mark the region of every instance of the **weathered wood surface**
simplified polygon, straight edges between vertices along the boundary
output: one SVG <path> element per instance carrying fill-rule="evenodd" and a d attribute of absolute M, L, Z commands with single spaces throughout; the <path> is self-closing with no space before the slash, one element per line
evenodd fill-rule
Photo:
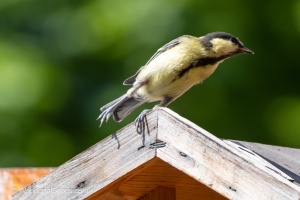
<path fill-rule="evenodd" d="M 131 124 L 118 131 L 116 134 L 117 139 L 110 136 L 99 142 L 85 151 L 79 154 L 56 169 L 51 173 L 14 195 L 13 199 L 21 199 L 25 200 L 30 199 L 42 200 L 61 199 L 69 200 L 74 199 L 74 200 L 87 198 L 87 197 L 108 185 L 120 177 L 131 171 L 154 157 L 156 153 L 154 149 L 149 149 L 150 143 L 154 143 L 157 136 L 157 116 L 158 112 L 154 112 L 147 118 L 151 134 L 146 137 L 145 144 L 146 148 L 142 148 L 142 144 L 141 135 L 136 133 L 135 125 Z M 119 144 L 121 148 L 117 148 Z"/>
<path fill-rule="evenodd" d="M 285 173 L 279 169 L 277 168 L 261 156 L 259 155 L 255 152 L 247 148 L 239 143 L 229 140 L 223 140 L 224 142 L 240 151 L 241 154 L 242 154 L 247 157 L 251 160 L 256 163 L 260 163 L 260 166 L 264 166 L 264 167 L 269 169 L 273 171 L 284 178 L 292 182 L 294 182 L 294 179 L 289 176 Z M 243 150 L 241 151 L 239 150 Z"/>
<path fill-rule="evenodd" d="M 166 147 L 158 149 L 157 156 L 168 163 L 199 181 L 210 187 L 219 193 L 230 199 L 241 199 L 245 200 L 256 199 L 264 200 L 275 199 L 280 199 L 284 200 L 289 199 L 296 200 L 300 200 L 300 188 L 277 173 L 245 155 L 243 151 L 232 147 L 216 137 L 170 110 L 159 113 L 158 130 L 158 139 L 168 142 Z"/>
<path fill-rule="evenodd" d="M 239 141 L 234 141 L 234 142 L 242 145 L 249 149 L 254 151 L 272 164 L 278 169 L 279 169 L 292 178 L 294 181 L 293 183 L 299 186 L 300 186 L 300 149 L 285 147 L 275 146 L 263 144 L 249 142 Z"/>
<path fill-rule="evenodd" d="M 245 200 L 256 199 L 265 200 L 273 199 L 284 200 L 288 199 L 295 200 L 300 200 L 300 188 L 272 170 L 266 167 L 260 162 L 258 162 L 245 155 L 243 151 L 233 147 L 187 120 L 168 109 L 164 108 L 160 108 L 149 114 L 147 118 L 149 123 L 150 133 L 145 139 L 145 145 L 143 148 L 141 136 L 137 134 L 134 124 L 130 124 L 116 133 L 120 146 L 119 150 L 117 140 L 110 137 L 103 140 L 64 164 L 45 177 L 15 195 L 13 199 L 81 199 L 91 197 L 88 199 L 101 199 L 100 195 L 110 195 L 115 197 L 115 199 L 124 199 L 126 195 L 115 189 L 118 181 L 122 180 L 121 183 L 127 180 L 132 180 L 152 165 L 154 161 L 158 158 L 191 177 L 229 199 L 241 199 Z M 157 139 L 166 142 L 166 146 L 161 148 L 155 149 L 149 148 Z M 46 189 L 51 189 L 54 191 L 46 194 Z"/>
<path fill-rule="evenodd" d="M 146 163 L 140 166 L 136 169 L 128 173 L 117 180 L 105 188 L 95 193 L 86 200 L 131 200 L 136 200 L 144 196 L 154 190 L 159 186 L 164 187 L 174 188 L 176 191 L 176 200 L 199 200 L 199 196 L 203 200 L 223 200 L 227 199 L 203 184 L 179 170 L 173 167 L 167 163 L 156 157 Z"/>

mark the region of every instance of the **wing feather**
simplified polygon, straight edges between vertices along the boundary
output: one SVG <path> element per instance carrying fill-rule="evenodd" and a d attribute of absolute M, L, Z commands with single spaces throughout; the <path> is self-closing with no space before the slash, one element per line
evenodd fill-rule
<path fill-rule="evenodd" d="M 146 66 L 157 57 L 161 54 L 167 50 L 172 48 L 177 45 L 181 43 L 180 42 L 179 38 L 177 38 L 173 40 L 166 44 L 162 47 L 157 50 L 155 54 L 151 57 L 145 65 Z M 135 81 L 135 80 L 139 73 L 144 67 L 144 66 L 140 68 L 137 72 L 137 73 L 130 77 L 126 79 L 123 83 L 125 85 L 132 85 Z"/>

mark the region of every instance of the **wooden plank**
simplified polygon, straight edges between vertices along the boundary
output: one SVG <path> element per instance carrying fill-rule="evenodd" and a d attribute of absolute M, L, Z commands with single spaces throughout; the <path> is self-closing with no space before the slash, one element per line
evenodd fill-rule
<path fill-rule="evenodd" d="M 151 190 L 141 191 L 137 188 L 133 186 L 130 187 L 130 190 L 133 191 L 133 194 L 126 190 L 123 190 L 119 188 L 123 187 L 125 183 L 127 185 L 129 181 L 138 174 L 139 174 L 146 169 L 148 169 L 150 165 L 151 166 L 156 163 L 156 157 L 155 157 L 144 163 L 133 170 L 125 174 L 124 175 L 108 185 L 87 197 L 86 200 L 135 200 L 139 197 L 143 195 L 145 193 L 150 191 Z M 136 183 L 141 185 L 143 185 L 140 183 Z"/>
<path fill-rule="evenodd" d="M 275 146 L 263 144 L 249 142 L 239 141 L 233 141 L 246 147 L 254 151 L 264 158 L 270 162 L 277 168 L 278 168 L 285 173 L 295 180 L 293 183 L 300 187 L 300 149 L 285 147 Z"/>
<path fill-rule="evenodd" d="M 199 196 L 203 200 L 223 200 L 227 199 L 210 188 L 204 185 L 193 178 L 187 175 L 181 171 L 173 167 L 167 163 L 156 157 L 146 163 L 142 165 L 138 168 L 128 173 L 114 182 L 112 185 L 108 186 L 110 190 L 101 190 L 95 193 L 86 200 L 135 200 L 154 190 L 155 188 L 159 187 L 167 187 L 176 189 L 176 200 L 199 200 Z"/>
<path fill-rule="evenodd" d="M 149 193 L 142 197 L 137 200 L 176 200 L 176 190 L 175 188 L 165 187 L 157 187 Z"/>
<path fill-rule="evenodd" d="M 243 154 L 242 150 L 235 149 L 227 144 L 191 122 L 181 117 L 169 109 L 163 109 L 164 111 L 159 114 L 158 129 L 158 139 L 167 143 L 165 147 L 158 149 L 157 156 L 166 162 L 206 185 L 221 194 L 230 199 L 239 199 L 248 200 L 252 199 L 269 200 L 269 199 L 296 200 L 300 200 L 300 188 L 286 179 L 264 166 L 260 162 L 256 162 Z"/>
<path fill-rule="evenodd" d="M 273 165 L 265 159 L 263 158 L 259 155 L 253 151 L 243 146 L 242 145 L 229 140 L 223 140 L 225 143 L 229 145 L 238 150 L 242 150 L 242 154 L 250 159 L 256 163 L 259 163 L 266 168 L 267 168 L 273 171 L 277 174 L 290 181 L 290 182 L 294 182 L 294 179 L 289 176 L 285 173 Z"/>
<path fill-rule="evenodd" d="M 132 124 L 123 128 L 116 133 L 117 140 L 111 136 L 110 136 L 99 142 L 85 151 L 79 154 L 67 162 L 56 169 L 51 173 L 14 195 L 13 199 L 23 200 L 30 199 L 42 200 L 49 199 L 83 199 L 108 185 L 120 177 L 136 168 L 154 157 L 156 153 L 155 149 L 149 148 L 150 144 L 155 142 L 157 135 L 157 112 L 154 112 L 147 118 L 151 134 L 146 136 L 145 147 L 142 147 L 143 143 L 142 136 L 136 133 L 136 127 Z"/>
<path fill-rule="evenodd" d="M 173 188 L 176 188 L 176 200 L 198 200 L 200 196 L 202 200 L 212 200 L 210 199 L 219 200 L 225 200 L 226 198 L 201 183 L 165 162 L 160 159 L 156 158 L 156 162 L 140 173 L 128 180 L 118 188 L 119 193 L 127 194 L 123 196 L 129 200 L 133 200 L 137 199 L 135 195 L 139 197 L 148 192 L 155 189 L 158 186 Z"/>

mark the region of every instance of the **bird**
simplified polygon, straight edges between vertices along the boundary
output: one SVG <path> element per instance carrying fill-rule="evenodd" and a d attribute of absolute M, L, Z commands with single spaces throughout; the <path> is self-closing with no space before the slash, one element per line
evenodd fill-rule
<path fill-rule="evenodd" d="M 250 54 L 254 54 L 253 50 L 247 49 L 240 40 L 232 34 L 224 32 L 212 32 L 200 37 L 185 35 L 179 37 L 171 41 L 157 50 L 144 66 L 141 67 L 135 74 L 124 81 L 122 85 L 131 85 L 131 88 L 123 95 L 100 108 L 101 113 L 97 119 L 100 120 L 100 126 L 112 116 L 116 122 L 120 122 L 125 118 L 135 109 L 139 106 L 147 102 L 151 102 L 160 101 L 160 103 L 154 107 L 165 107 L 175 100 L 196 84 L 201 83 L 211 75 L 212 75 L 220 63 L 229 58 L 243 53 Z M 144 131 L 145 116 L 151 109 L 146 109 L 135 120 L 138 132 Z"/>

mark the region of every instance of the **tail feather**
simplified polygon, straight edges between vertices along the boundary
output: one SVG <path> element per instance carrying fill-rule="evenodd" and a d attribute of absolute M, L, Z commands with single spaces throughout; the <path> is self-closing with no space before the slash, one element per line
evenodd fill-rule
<path fill-rule="evenodd" d="M 100 112 L 101 110 L 102 112 L 110 107 L 114 105 L 123 99 L 126 101 L 126 94 L 125 94 L 120 97 L 108 103 L 100 108 Z"/>
<path fill-rule="evenodd" d="M 112 115 L 115 121 L 121 121 L 126 117 L 135 109 L 142 104 L 145 103 L 145 100 L 141 99 L 136 99 L 133 97 L 127 97 L 126 93 L 125 95 L 124 95 L 109 103 L 100 108 L 100 112 L 101 110 L 102 112 L 98 118 L 98 120 L 99 118 L 102 125 L 103 121 L 107 121 Z"/>
<path fill-rule="evenodd" d="M 119 122 L 120 121 L 127 117 L 131 112 L 139 106 L 146 102 L 145 101 L 141 101 L 137 100 L 132 97 L 130 98 L 129 98 L 120 105 L 118 107 L 114 112 L 113 115 L 114 120 Z"/>

